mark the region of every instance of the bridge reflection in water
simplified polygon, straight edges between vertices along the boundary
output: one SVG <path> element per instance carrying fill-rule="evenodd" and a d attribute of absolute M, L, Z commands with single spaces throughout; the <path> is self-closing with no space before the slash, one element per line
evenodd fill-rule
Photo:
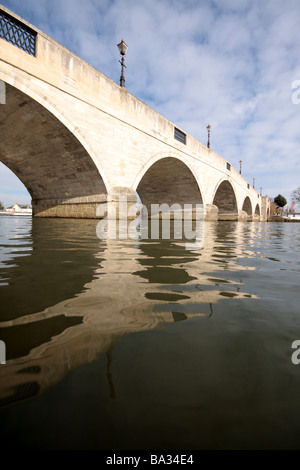
<path fill-rule="evenodd" d="M 241 241 L 247 230 L 250 239 L 255 236 L 256 224 L 246 224 L 209 222 L 205 223 L 204 249 L 192 251 L 186 249 L 185 243 L 177 240 L 169 241 L 99 240 L 96 236 L 96 221 L 44 220 L 33 220 L 25 231 L 17 226 L 6 241 L 6 251 L 2 252 L 3 265 L 0 271 L 1 278 L 7 279 L 0 287 L 2 294 L 0 332 L 0 338 L 5 341 L 7 348 L 7 365 L 0 368 L 0 404 L 4 406 L 38 395 L 63 379 L 68 372 L 97 360 L 104 353 L 107 358 L 107 375 L 111 396 L 115 395 L 111 365 L 114 344 L 125 335 L 163 327 L 164 324 L 197 317 L 207 320 L 213 315 L 213 305 L 221 300 L 239 299 L 254 296 L 244 292 L 242 282 L 232 281 L 225 272 L 255 269 L 238 264 L 238 260 L 249 255 L 242 246 Z"/>

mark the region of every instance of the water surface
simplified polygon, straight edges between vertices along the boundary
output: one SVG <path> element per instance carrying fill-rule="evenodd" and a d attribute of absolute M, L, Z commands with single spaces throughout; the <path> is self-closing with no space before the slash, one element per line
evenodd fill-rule
<path fill-rule="evenodd" d="M 291 362 L 291 343 L 300 337 L 299 304 L 300 224 L 222 222 L 206 223 L 203 249 L 187 250 L 185 244 L 177 240 L 99 240 L 96 235 L 96 220 L 41 220 L 22 217 L 0 217 L 0 338 L 7 344 L 7 363 L 0 366 L 0 422 L 2 442 L 7 448 L 26 449 L 207 449 L 299 448 L 300 408 L 300 367 Z"/>

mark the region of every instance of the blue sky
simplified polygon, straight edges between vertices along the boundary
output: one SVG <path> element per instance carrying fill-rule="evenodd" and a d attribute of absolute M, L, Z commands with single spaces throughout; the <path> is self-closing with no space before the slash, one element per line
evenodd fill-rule
<path fill-rule="evenodd" d="M 252 183 L 254 176 L 256 189 L 271 197 L 281 193 L 290 201 L 291 191 L 300 186 L 300 101 L 300 0 L 78 0 L 0 0 L 2 4 L 39 28 L 115 81 L 119 82 L 120 68 L 117 44 L 123 37 L 129 46 L 126 58 L 126 89 L 203 143 L 207 142 L 207 124 L 211 124 L 211 148 L 233 164 L 238 170 L 241 159 L 243 176 Z M 31 201 L 20 181 L 0 163 L 0 200 L 5 204 Z M 298 88 L 292 88 L 298 79 Z"/>

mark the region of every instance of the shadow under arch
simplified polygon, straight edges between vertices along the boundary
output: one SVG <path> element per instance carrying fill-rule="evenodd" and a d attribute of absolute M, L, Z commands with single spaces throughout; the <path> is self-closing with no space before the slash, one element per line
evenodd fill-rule
<path fill-rule="evenodd" d="M 255 213 L 254 214 L 260 217 L 260 208 L 258 203 L 257 202 L 255 209 Z"/>
<path fill-rule="evenodd" d="M 217 186 L 213 200 L 213 205 L 217 206 L 218 210 L 218 220 L 238 220 L 238 212 L 237 201 L 234 189 L 231 183 L 227 180 L 222 180 Z"/>
<path fill-rule="evenodd" d="M 1 138 L 0 143 L 0 161 L 6 165 L 23 183 L 32 197 L 34 215 L 38 215 L 41 206 L 45 209 L 68 201 L 81 202 L 80 198 L 85 198 L 85 202 L 102 202 L 105 198 L 107 193 L 106 184 L 92 157 L 83 144 L 79 139 L 80 136 L 65 119 L 57 116 L 57 111 L 53 109 L 50 102 L 47 110 L 42 99 L 36 100 L 37 96 L 33 97 L 6 82 L 6 104 L 0 107 Z"/>
<path fill-rule="evenodd" d="M 243 205 L 242 210 L 247 213 L 248 218 L 252 217 L 253 214 L 252 205 L 249 197 L 247 196 L 244 201 Z"/>
<path fill-rule="evenodd" d="M 203 204 L 203 200 L 199 185 L 195 176 L 187 164 L 177 157 L 170 156 L 168 157 L 163 157 L 154 161 L 144 172 L 137 183 L 135 189 L 139 196 L 142 202 L 147 208 L 150 214 L 151 204 L 169 204 L 167 205 L 179 204 L 183 208 L 185 203 L 194 205 L 199 204 Z"/>

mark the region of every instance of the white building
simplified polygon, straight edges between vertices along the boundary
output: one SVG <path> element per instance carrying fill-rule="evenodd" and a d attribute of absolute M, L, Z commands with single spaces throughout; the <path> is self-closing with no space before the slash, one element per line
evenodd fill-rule
<path fill-rule="evenodd" d="M 5 209 L 4 213 L 7 215 L 32 215 L 32 209 L 29 204 L 25 205 L 24 205 L 16 203 L 14 205 Z"/>

